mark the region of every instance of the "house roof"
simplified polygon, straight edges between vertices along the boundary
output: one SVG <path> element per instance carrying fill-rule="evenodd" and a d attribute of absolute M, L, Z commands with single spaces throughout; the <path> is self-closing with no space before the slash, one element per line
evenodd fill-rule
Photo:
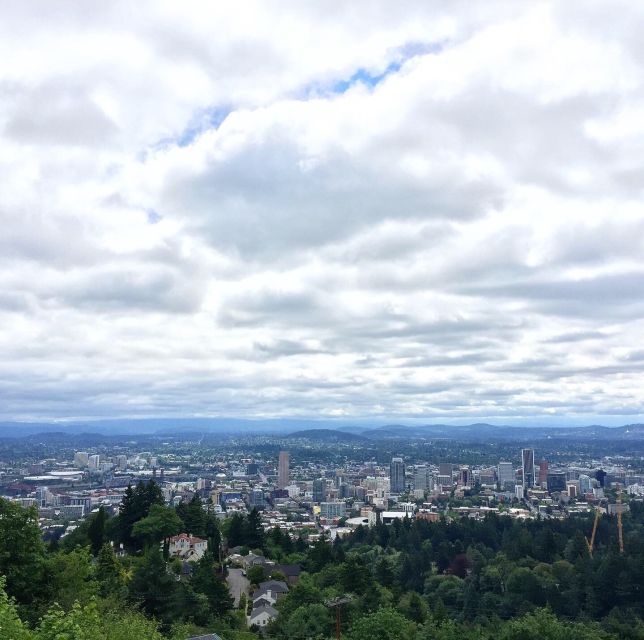
<path fill-rule="evenodd" d="M 276 593 L 287 593 L 289 590 L 288 585 L 283 581 L 274 580 L 270 580 L 261 583 L 257 586 L 259 591 L 267 591 L 269 590 Z"/>
<path fill-rule="evenodd" d="M 182 540 L 186 540 L 193 545 L 199 543 L 206 543 L 207 540 L 195 536 L 191 536 L 186 533 L 181 533 L 178 535 L 170 538 L 170 543 L 178 542 Z"/>
<path fill-rule="evenodd" d="M 255 619 L 261 615 L 265 613 L 272 618 L 276 618 L 278 615 L 278 611 L 273 607 L 269 605 L 264 605 L 253 610 L 250 616 L 251 624 L 253 619 Z"/>
<path fill-rule="evenodd" d="M 216 634 L 205 634 L 207 635 L 194 636 L 187 639 L 188 640 L 222 640 L 220 636 Z"/>

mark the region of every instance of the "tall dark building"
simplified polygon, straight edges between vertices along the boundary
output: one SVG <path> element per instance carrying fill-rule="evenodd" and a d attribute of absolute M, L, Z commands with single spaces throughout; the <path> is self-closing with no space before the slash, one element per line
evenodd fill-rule
<path fill-rule="evenodd" d="M 390 491 L 395 494 L 400 493 L 404 493 L 405 489 L 405 466 L 402 458 L 398 457 L 393 457 L 390 466 Z"/>
<path fill-rule="evenodd" d="M 312 498 L 314 502 L 320 503 L 326 501 L 326 481 L 324 478 L 321 478 L 313 480 L 312 493 Z"/>
<path fill-rule="evenodd" d="M 547 490 L 550 492 L 561 491 L 565 491 L 566 487 L 566 474 L 559 472 L 552 473 L 548 473 L 547 480 Z"/>
<path fill-rule="evenodd" d="M 521 454 L 522 469 L 523 487 L 524 491 L 535 486 L 535 474 L 534 451 L 533 449 L 522 449 Z"/>
<path fill-rule="evenodd" d="M 605 485 L 606 472 L 601 469 L 599 469 L 595 474 L 595 478 L 599 483 L 601 487 L 604 487 Z"/>

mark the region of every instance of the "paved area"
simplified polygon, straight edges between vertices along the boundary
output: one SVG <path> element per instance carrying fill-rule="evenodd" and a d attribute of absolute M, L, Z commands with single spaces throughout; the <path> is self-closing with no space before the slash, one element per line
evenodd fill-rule
<path fill-rule="evenodd" d="M 235 606 L 236 608 L 239 604 L 240 597 L 243 592 L 248 594 L 249 582 L 246 577 L 242 575 L 242 570 L 235 568 L 229 568 L 227 577 L 227 581 L 231 595 L 234 599 Z"/>

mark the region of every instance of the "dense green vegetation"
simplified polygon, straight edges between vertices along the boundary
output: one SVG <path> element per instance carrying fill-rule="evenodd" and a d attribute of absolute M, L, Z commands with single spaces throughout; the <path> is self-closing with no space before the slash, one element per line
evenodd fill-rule
<path fill-rule="evenodd" d="M 226 640 L 258 637 L 245 629 L 244 610 L 234 611 L 218 556 L 222 537 L 232 546 L 261 551 L 278 562 L 301 562 L 305 570 L 298 583 L 276 604 L 281 616 L 267 629 L 267 636 L 289 640 L 333 637 L 335 625 L 334 612 L 327 606 L 334 597 L 349 595 L 350 601 L 342 610 L 342 630 L 348 640 L 457 640 L 644 639 L 644 505 L 631 500 L 631 512 L 624 517 L 625 554 L 618 552 L 615 518 L 604 517 L 599 524 L 594 555 L 589 555 L 584 537 L 592 526 L 589 518 L 519 521 L 491 514 L 484 520 L 398 521 L 390 526 L 360 527 L 350 536 L 332 544 L 323 539 L 310 546 L 304 538 L 293 539 L 277 529 L 264 533 L 257 511 L 225 519 L 222 528 L 198 497 L 174 509 L 163 504 L 159 488 L 152 482 L 127 489 L 119 517 L 111 518 L 101 509 L 65 538 L 47 545 L 42 540 L 35 511 L 0 499 L 0 637 L 15 640 L 162 640 L 183 640 L 193 633 L 217 631 Z M 187 576 L 179 560 L 168 558 L 168 537 L 187 530 L 209 540 L 209 550 Z M 255 584 L 267 576 L 258 568 L 248 572 Z M 114 553 L 122 544 L 126 553 Z"/>
<path fill-rule="evenodd" d="M 280 618 L 272 625 L 271 634 L 277 638 L 330 637 L 334 619 L 324 603 L 337 596 L 350 594 L 353 598 L 343 611 L 343 627 L 351 640 L 373 638 L 431 640 L 506 639 L 547 639 L 644 638 L 644 508 L 641 503 L 631 503 L 632 513 L 624 518 L 626 553 L 619 554 L 615 518 L 606 518 L 600 523 L 594 555 L 590 558 L 583 533 L 590 530 L 590 519 L 518 521 L 491 514 L 483 521 L 461 519 L 450 522 L 405 521 L 369 529 L 360 527 L 348 538 L 330 545 L 323 541 L 316 543 L 307 555 L 305 576 L 278 604 Z"/>
<path fill-rule="evenodd" d="M 247 634 L 243 621 L 232 610 L 232 604 L 219 562 L 220 533 L 215 516 L 209 513 L 198 497 L 176 509 L 164 506 L 159 487 L 152 481 L 126 490 L 120 516 L 110 519 L 101 508 L 71 534 L 47 547 L 42 541 L 35 509 L 24 509 L 16 503 L 0 499 L 0 573 L 3 577 L 0 592 L 0 638 L 73 640 L 77 638 L 143 640 L 167 637 L 183 640 L 192 633 L 207 629 L 226 630 L 229 638 L 244 638 Z M 167 559 L 167 538 L 182 531 L 189 531 L 208 540 L 209 550 L 201 560 L 192 566 L 191 575 L 184 575 L 181 561 Z M 122 544 L 127 554 L 114 553 Z"/>

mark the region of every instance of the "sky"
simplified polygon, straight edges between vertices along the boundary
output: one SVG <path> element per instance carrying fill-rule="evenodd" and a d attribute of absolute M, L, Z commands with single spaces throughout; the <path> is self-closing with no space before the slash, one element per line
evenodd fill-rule
<path fill-rule="evenodd" d="M 359 1 L 296 2 L 44 2 L 0 0 L 0 419 L 22 421 L 165 416 L 305 417 L 340 420 L 613 424 L 636 422 L 644 415 L 644 74 L 643 5 L 631 2 Z"/>

